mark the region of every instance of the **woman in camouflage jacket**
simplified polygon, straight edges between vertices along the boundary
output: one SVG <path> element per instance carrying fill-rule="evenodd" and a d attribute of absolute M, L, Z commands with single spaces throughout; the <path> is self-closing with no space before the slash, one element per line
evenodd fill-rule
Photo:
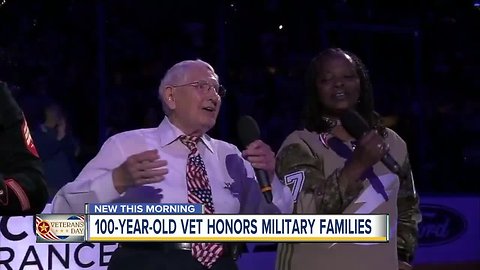
<path fill-rule="evenodd" d="M 283 143 L 277 155 L 276 171 L 279 178 L 291 187 L 295 202 L 294 212 L 301 214 L 380 213 L 390 215 L 391 236 L 388 243 L 363 244 L 357 243 L 285 243 L 279 244 L 276 267 L 280 270 L 301 269 L 365 269 L 386 270 L 409 269 L 417 242 L 417 225 L 421 218 L 412 175 L 408 158 L 407 146 L 403 139 L 392 130 L 382 125 L 379 116 L 374 111 L 372 89 L 366 69 L 358 57 L 341 49 L 327 49 L 313 59 L 307 73 L 307 84 L 309 95 L 306 108 L 305 129 L 295 131 L 289 135 Z M 342 113 L 350 109 L 356 110 L 368 123 L 372 130 L 358 140 L 346 131 L 339 119 Z M 399 177 L 391 173 L 380 161 L 387 152 L 401 165 L 405 174 Z M 369 190 L 382 196 L 375 202 L 356 200 Z"/>

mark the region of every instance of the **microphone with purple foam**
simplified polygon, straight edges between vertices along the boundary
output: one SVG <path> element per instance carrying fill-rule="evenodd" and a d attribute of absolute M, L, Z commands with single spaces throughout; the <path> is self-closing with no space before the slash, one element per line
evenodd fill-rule
<path fill-rule="evenodd" d="M 260 139 L 260 130 L 256 121 L 250 116 L 242 116 L 239 120 L 237 124 L 237 130 L 239 138 L 243 146 L 246 148 L 248 145 L 256 140 Z M 260 189 L 266 199 L 267 203 L 272 203 L 273 198 L 271 185 L 268 174 L 265 170 L 258 169 L 254 168 L 255 173 L 257 181 L 260 187 Z"/>
<path fill-rule="evenodd" d="M 364 134 L 368 133 L 371 129 L 363 117 L 357 112 L 353 110 L 349 110 L 341 116 L 340 120 L 342 124 L 346 131 L 356 139 L 359 140 Z M 395 160 L 388 152 L 381 159 L 382 163 L 392 172 L 396 174 L 401 177 L 407 176 L 406 174 L 399 164 Z"/>

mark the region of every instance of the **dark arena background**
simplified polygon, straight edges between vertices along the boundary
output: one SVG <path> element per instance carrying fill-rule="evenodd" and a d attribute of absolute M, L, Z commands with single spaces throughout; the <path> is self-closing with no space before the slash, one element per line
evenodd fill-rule
<path fill-rule="evenodd" d="M 130 129 L 158 126 L 163 116 L 157 93 L 160 80 L 168 67 L 181 60 L 201 58 L 213 65 L 227 90 L 216 126 L 210 133 L 213 137 L 237 144 L 236 123 L 239 116 L 246 114 L 253 116 L 259 124 L 263 139 L 276 150 L 288 134 L 298 127 L 305 96 L 304 84 L 305 70 L 311 58 L 326 47 L 340 47 L 355 53 L 364 61 L 371 74 L 377 111 L 384 117 L 384 123 L 402 136 L 407 142 L 423 216 L 420 226 L 420 243 L 416 253 L 414 269 L 480 269 L 480 67 L 480 0 L 406 0 L 402 1 L 354 0 L 299 1 L 277 0 L 144 1 L 134 0 L 0 0 L 0 80 L 7 82 L 25 113 L 33 134 L 42 123 L 46 106 L 56 104 L 67 117 L 69 133 L 75 143 L 75 152 L 66 158 L 69 166 L 57 165 L 57 171 L 72 176 L 64 182 L 49 182 L 52 197 L 57 189 L 73 179 L 109 136 Z M 0 269 L 105 269 L 115 244 L 36 244 L 31 225 L 31 217 L 0 217 Z M 239 262 L 240 269 L 273 269 L 276 244 L 248 244 L 248 249 Z"/>

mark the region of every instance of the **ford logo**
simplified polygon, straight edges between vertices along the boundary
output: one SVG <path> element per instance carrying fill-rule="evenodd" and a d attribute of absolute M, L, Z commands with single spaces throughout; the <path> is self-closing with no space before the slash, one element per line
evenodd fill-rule
<path fill-rule="evenodd" d="M 420 205 L 422 216 L 422 221 L 419 225 L 419 245 L 423 246 L 442 245 L 457 239 L 467 230 L 467 221 L 460 213 L 453 209 L 441 205 L 427 204 Z"/>

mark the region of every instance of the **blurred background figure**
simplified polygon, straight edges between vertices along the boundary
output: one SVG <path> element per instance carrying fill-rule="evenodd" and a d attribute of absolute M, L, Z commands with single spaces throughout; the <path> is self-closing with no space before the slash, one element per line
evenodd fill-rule
<path fill-rule="evenodd" d="M 36 143 L 39 154 L 42 160 L 48 186 L 50 198 L 52 198 L 60 187 L 73 180 L 78 173 L 79 168 L 76 159 L 79 156 L 80 150 L 79 144 L 73 136 L 71 128 L 68 123 L 68 119 L 64 111 L 60 105 L 54 101 L 50 101 L 44 105 L 43 112 L 43 120 L 35 129 L 33 133 L 33 137 Z"/>

